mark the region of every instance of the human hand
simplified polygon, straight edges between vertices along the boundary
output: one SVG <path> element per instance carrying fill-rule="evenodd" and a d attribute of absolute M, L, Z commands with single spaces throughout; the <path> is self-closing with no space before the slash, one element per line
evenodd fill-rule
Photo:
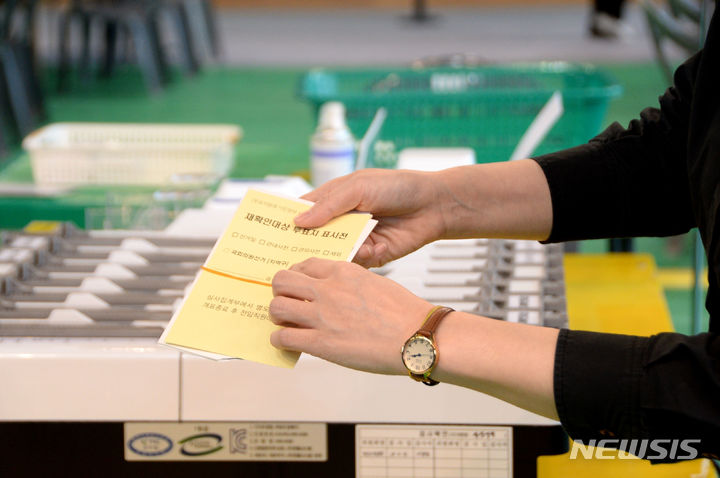
<path fill-rule="evenodd" d="M 379 222 L 355 256 L 354 262 L 367 267 L 376 267 L 403 256 L 441 237 L 446 227 L 442 212 L 437 184 L 430 173 L 373 169 L 367 169 L 330 181 L 302 197 L 316 203 L 311 209 L 295 218 L 296 225 L 307 228 L 319 227 L 334 217 L 353 210 L 371 213 Z"/>
<path fill-rule="evenodd" d="M 272 285 L 274 297 L 270 304 L 270 317 L 273 323 L 284 327 L 271 334 L 271 344 L 279 348 L 303 352 L 355 369 L 377 373 L 392 374 L 407 373 L 401 362 L 400 352 L 405 341 L 418 329 L 432 304 L 414 295 L 398 284 L 352 263 L 312 258 L 292 266 L 289 270 L 281 270 L 273 278 Z"/>
<path fill-rule="evenodd" d="M 270 335 L 271 344 L 278 348 L 307 353 L 349 368 L 376 373 L 403 375 L 407 373 L 401 358 L 402 345 L 419 329 L 433 305 L 414 295 L 398 284 L 352 263 L 312 258 L 276 273 L 272 282 L 274 297 L 269 305 L 270 320 L 281 327 Z M 435 336 L 442 347 L 442 358 L 433 371 L 433 379 L 484 392 L 529 410 L 557 420 L 553 390 L 554 360 L 558 333 L 556 329 L 506 322 L 454 311 L 444 319 Z"/>

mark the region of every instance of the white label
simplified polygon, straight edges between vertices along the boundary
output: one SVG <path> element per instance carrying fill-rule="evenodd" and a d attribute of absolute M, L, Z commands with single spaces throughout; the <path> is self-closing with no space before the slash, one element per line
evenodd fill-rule
<path fill-rule="evenodd" d="M 7 277 L 16 276 L 18 271 L 16 266 L 12 264 L 6 264 L 0 263 L 0 277 Z"/>
<path fill-rule="evenodd" d="M 507 312 L 507 322 L 515 322 L 526 323 L 532 325 L 540 325 L 540 313 L 537 311 L 524 311 L 512 310 Z"/>
<path fill-rule="evenodd" d="M 480 246 L 466 247 L 462 246 L 456 248 L 444 247 L 441 249 L 431 249 L 431 258 L 434 260 L 470 259 L 475 259 L 487 257 L 489 253 L 489 250 L 487 246 Z"/>
<path fill-rule="evenodd" d="M 140 255 L 139 255 L 132 251 L 119 250 L 115 250 L 109 253 L 108 262 L 118 263 L 124 265 L 148 265 L 149 261 Z"/>
<path fill-rule="evenodd" d="M 512 477 L 512 427 L 456 426 L 412 425 L 357 425 L 355 434 L 356 478 L 392 477 L 397 476 L 412 478 L 421 477 L 479 477 L 508 478 Z"/>
<path fill-rule="evenodd" d="M 132 422 L 124 424 L 124 453 L 126 461 L 247 461 L 317 462 L 327 461 L 327 425 L 323 423 L 200 422 L 169 423 L 165 422 Z"/>
<path fill-rule="evenodd" d="M 425 285 L 430 286 L 450 286 L 457 285 L 464 286 L 482 280 L 483 276 L 483 272 L 459 272 L 455 271 L 449 272 L 443 272 L 433 271 L 422 275 Z"/>
<path fill-rule="evenodd" d="M 545 270 L 544 266 L 538 265 L 525 265 L 523 266 L 519 265 L 514 268 L 513 272 L 513 276 L 517 278 L 525 278 L 540 279 L 545 277 Z"/>
<path fill-rule="evenodd" d="M 539 294 L 541 290 L 541 282 L 538 280 L 512 280 L 509 284 L 509 293 L 521 294 L 525 293 L 532 294 Z"/>
<path fill-rule="evenodd" d="M 516 251 L 543 251 L 545 246 L 540 243 L 535 241 L 521 240 L 513 241 L 514 247 Z"/>
<path fill-rule="evenodd" d="M 507 308 L 512 309 L 536 309 L 540 308 L 540 297 L 536 295 L 511 295 L 508 298 Z"/>
<path fill-rule="evenodd" d="M 480 83 L 480 77 L 477 73 L 472 72 L 468 73 L 433 73 L 430 78 L 430 84 L 432 92 L 441 93 L 449 93 L 463 91 L 476 86 Z"/>
<path fill-rule="evenodd" d="M 487 268 L 487 259 L 466 259 L 456 260 L 431 258 L 430 261 L 414 263 L 419 268 L 427 267 L 428 272 L 446 272 L 453 271 L 462 272 L 483 270 Z"/>
<path fill-rule="evenodd" d="M 34 237 L 22 236 L 16 238 L 11 242 L 10 247 L 27 248 L 31 249 L 36 250 L 46 249 L 48 241 L 45 237 Z"/>
<path fill-rule="evenodd" d="M 514 255 L 514 261 L 516 265 L 535 264 L 544 264 L 545 260 L 545 255 L 541 252 L 516 252 Z"/>
<path fill-rule="evenodd" d="M 348 155 L 328 158 L 324 157 L 312 156 L 311 161 L 311 173 L 313 186 L 317 187 L 332 179 L 349 174 L 354 171 L 355 161 L 353 154 L 350 151 Z"/>
<path fill-rule="evenodd" d="M 33 252 L 29 250 L 25 249 L 11 249 L 9 248 L 7 249 L 0 250 L 0 262 L 11 263 L 19 264 L 29 262 L 33 262 Z"/>

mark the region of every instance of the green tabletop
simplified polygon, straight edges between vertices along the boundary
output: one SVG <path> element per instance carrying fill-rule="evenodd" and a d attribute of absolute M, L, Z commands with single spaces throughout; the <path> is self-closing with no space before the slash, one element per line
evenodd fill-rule
<path fill-rule="evenodd" d="M 309 146 L 309 138 L 314 128 L 314 118 L 310 105 L 298 97 L 299 82 L 306 69 L 249 68 L 224 68 L 206 69 L 191 78 L 176 75 L 163 93 L 151 96 L 146 92 L 139 72 L 130 67 L 115 72 L 109 79 L 72 80 L 70 89 L 63 94 L 56 93 L 52 71 L 46 74 L 48 122 L 75 121 L 165 123 L 227 123 L 241 125 L 245 134 L 236 149 L 235 163 L 230 175 L 234 177 L 257 178 L 270 174 L 298 174 L 307 177 Z M 185 195 L 174 204 L 166 191 L 157 192 L 155 188 L 88 187 L 55 197 L 26 197 L 0 194 L 0 228 L 20 228 L 33 219 L 69 220 L 81 227 L 103 227 L 102 221 L 98 222 L 104 208 L 112 220 L 105 222 L 106 227 L 124 226 L 122 215 L 134 215 L 150 203 L 167 212 L 170 219 L 177 208 L 202 203 L 202 193 Z M 625 91 L 624 97 L 611 103 L 608 118 L 626 122 L 645 106 L 657 104 L 657 95 L 664 90 L 659 72 L 653 63 L 641 64 L 601 65 L 619 80 Z M 28 156 L 19 147 L 0 163 L 0 183 L 32 183 L 32 174 Z M 152 220 L 142 219 L 133 225 L 151 227 Z"/>

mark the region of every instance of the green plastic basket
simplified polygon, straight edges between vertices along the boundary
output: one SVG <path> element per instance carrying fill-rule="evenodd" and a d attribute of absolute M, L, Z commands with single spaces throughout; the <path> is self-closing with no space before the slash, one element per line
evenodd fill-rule
<path fill-rule="evenodd" d="M 319 69 L 308 72 L 301 80 L 301 96 L 311 103 L 317 116 L 319 106 L 328 101 L 341 101 L 346 107 L 348 124 L 357 138 L 364 134 L 379 107 L 387 108 L 387 116 L 379 138 L 394 143 L 397 152 L 406 147 L 473 147 L 478 162 L 504 161 L 509 158 L 521 137 L 553 93 L 558 90 L 563 94 L 564 113 L 534 153 L 542 154 L 584 143 L 600 131 L 610 99 L 621 95 L 621 87 L 606 73 L 593 67 L 556 62 L 548 63 L 457 68 L 334 70 Z"/>

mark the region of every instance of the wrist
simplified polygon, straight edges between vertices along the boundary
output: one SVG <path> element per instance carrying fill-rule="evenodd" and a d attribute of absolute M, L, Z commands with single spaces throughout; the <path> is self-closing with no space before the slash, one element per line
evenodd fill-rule
<path fill-rule="evenodd" d="M 411 378 L 426 385 L 437 385 L 439 382 L 430 376 L 439 362 L 440 355 L 435 335 L 437 329 L 442 321 L 454 309 L 444 306 L 434 306 L 428 313 L 417 331 L 407 339 L 402 348 L 401 353 L 402 362 Z"/>
<path fill-rule="evenodd" d="M 558 329 L 508 322 L 456 311 L 446 317 L 437 332 L 437 340 L 441 348 L 442 358 L 433 372 L 433 378 L 438 381 L 470 388 L 493 396 L 544 416 L 555 418 L 553 387 L 553 375 Z"/>
<path fill-rule="evenodd" d="M 456 227 L 453 214 L 457 212 L 458 207 L 457 188 L 455 174 L 452 168 L 433 173 L 432 183 L 434 188 L 434 200 L 438 213 L 439 234 L 437 239 L 451 239 L 457 237 L 457 227 Z"/>
<path fill-rule="evenodd" d="M 438 201 L 445 230 L 443 238 L 452 239 L 479 237 L 494 237 L 542 240 L 548 238 L 552 225 L 552 205 L 548 183 L 542 170 L 535 161 L 528 159 L 509 162 L 483 164 L 451 168 L 440 172 L 438 176 Z"/>

